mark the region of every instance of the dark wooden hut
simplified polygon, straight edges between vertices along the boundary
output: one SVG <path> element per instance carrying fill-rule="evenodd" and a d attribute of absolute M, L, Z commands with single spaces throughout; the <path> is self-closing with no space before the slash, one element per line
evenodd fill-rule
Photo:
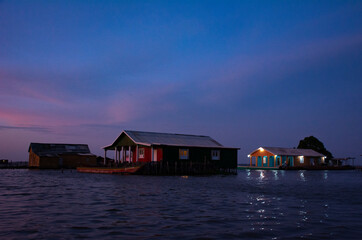
<path fill-rule="evenodd" d="M 31 143 L 28 150 L 29 154 L 29 167 L 34 168 L 46 168 L 50 169 L 65 168 L 74 168 L 82 166 L 96 166 L 97 163 L 95 155 L 91 154 L 88 145 L 84 144 L 65 144 L 43 143 Z"/>

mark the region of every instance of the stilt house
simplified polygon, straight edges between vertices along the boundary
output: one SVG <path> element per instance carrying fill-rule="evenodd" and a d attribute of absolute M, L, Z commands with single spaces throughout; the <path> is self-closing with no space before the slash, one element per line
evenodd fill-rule
<path fill-rule="evenodd" d="M 172 162 L 179 161 L 184 162 L 205 163 L 203 162 L 211 163 L 221 168 L 227 168 L 229 169 L 237 167 L 237 154 L 238 148 L 226 147 L 208 136 L 162 133 L 124 130 L 112 144 L 104 147 L 105 153 L 105 159 L 107 156 L 107 151 L 114 151 L 116 163 L 124 162 L 137 163 L 159 162 L 164 161 Z"/>
<path fill-rule="evenodd" d="M 250 159 L 250 166 L 263 167 L 272 167 L 287 166 L 294 167 L 316 166 L 324 164 L 325 160 L 325 156 L 311 149 L 297 149 L 291 148 L 269 147 L 259 147 L 259 148 L 250 153 L 248 156 Z"/>

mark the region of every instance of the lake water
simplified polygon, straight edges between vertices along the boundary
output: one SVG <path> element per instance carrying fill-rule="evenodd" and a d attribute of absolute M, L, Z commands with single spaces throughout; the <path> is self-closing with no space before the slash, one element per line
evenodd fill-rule
<path fill-rule="evenodd" d="M 165 177 L 82 174 L 75 171 L 5 170 L 0 170 L 0 239 L 69 239 L 82 238 L 105 239 L 222 239 L 258 238 L 269 239 L 293 239 L 297 238 L 318 239 L 362 239 L 362 171 L 254 171 L 243 170 L 232 176 L 184 177 L 177 176 Z"/>

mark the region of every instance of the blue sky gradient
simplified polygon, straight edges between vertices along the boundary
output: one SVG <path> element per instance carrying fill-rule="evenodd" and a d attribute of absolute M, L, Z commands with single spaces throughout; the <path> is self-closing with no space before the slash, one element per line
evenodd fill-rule
<path fill-rule="evenodd" d="M 27 160 L 27 149 L 30 142 L 54 142 L 87 143 L 95 154 L 102 154 L 101 147 L 112 142 L 123 129 L 210 135 L 226 146 L 240 147 L 239 162 L 247 162 L 246 154 L 261 146 L 296 147 L 300 139 L 314 134 L 337 157 L 359 157 L 362 153 L 362 106 L 362 2 L 358 1 L 0 1 L 0 158 L 8 158 L 15 161 Z"/>

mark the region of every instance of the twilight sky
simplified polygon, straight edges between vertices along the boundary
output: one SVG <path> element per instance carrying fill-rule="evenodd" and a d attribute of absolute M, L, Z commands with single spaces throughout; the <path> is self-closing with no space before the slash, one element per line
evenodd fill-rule
<path fill-rule="evenodd" d="M 227 146 L 240 147 L 239 163 L 247 162 L 247 154 L 260 146 L 296 147 L 300 139 L 312 135 L 320 139 L 335 157 L 356 157 L 361 160 L 362 147 L 362 1 L 356 1 L 8 1 L 0 1 L 0 157 L 16 161 L 27 161 L 29 142 L 87 143 L 94 154 L 103 155 L 101 147 L 110 144 L 123 129 L 208 135 Z"/>

